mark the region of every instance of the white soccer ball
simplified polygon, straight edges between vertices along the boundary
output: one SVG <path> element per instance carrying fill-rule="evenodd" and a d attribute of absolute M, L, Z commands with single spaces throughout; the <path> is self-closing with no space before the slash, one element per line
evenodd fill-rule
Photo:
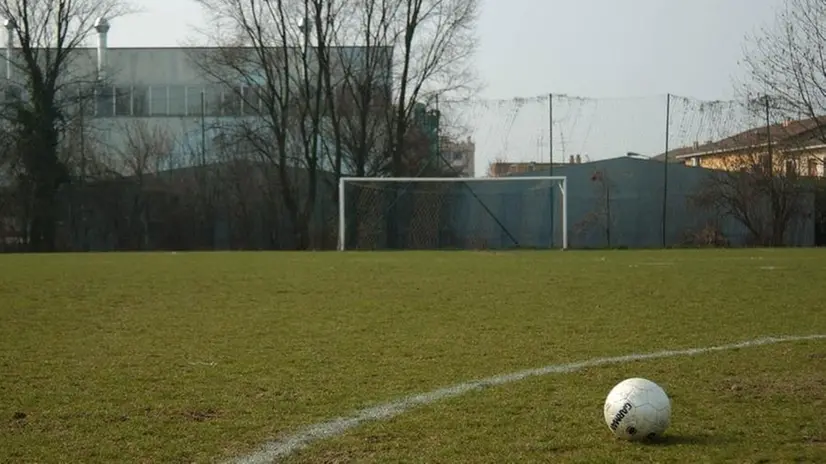
<path fill-rule="evenodd" d="M 670 424 L 671 406 L 669 397 L 661 387 L 650 380 L 639 378 L 630 378 L 619 383 L 609 392 L 604 405 L 604 419 L 609 428 L 615 436 L 621 439 L 633 441 L 651 439 L 661 436 Z"/>

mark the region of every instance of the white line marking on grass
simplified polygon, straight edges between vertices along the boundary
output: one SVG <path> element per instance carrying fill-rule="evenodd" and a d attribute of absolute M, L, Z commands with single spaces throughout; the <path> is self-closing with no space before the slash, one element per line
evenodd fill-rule
<path fill-rule="evenodd" d="M 365 423 L 391 419 L 419 406 L 427 405 L 446 399 L 460 396 L 466 393 L 484 388 L 516 382 L 528 378 L 552 374 L 571 373 L 585 368 L 663 358 L 686 356 L 787 342 L 826 339 L 826 335 L 767 337 L 738 343 L 708 347 L 677 350 L 668 350 L 643 354 L 631 354 L 623 356 L 597 358 L 573 363 L 550 365 L 536 369 L 530 369 L 468 382 L 419 394 L 412 395 L 390 402 L 357 411 L 349 417 L 342 417 L 309 426 L 303 430 L 279 440 L 267 443 L 257 452 L 231 461 L 240 464 L 258 464 L 271 463 L 288 456 L 308 446 L 314 442 L 339 436 Z"/>
<path fill-rule="evenodd" d="M 676 263 L 670 262 L 642 262 L 640 263 L 635 264 L 631 264 L 630 263 L 629 268 L 637 268 L 641 266 L 654 266 L 659 267 L 672 266 Z"/>

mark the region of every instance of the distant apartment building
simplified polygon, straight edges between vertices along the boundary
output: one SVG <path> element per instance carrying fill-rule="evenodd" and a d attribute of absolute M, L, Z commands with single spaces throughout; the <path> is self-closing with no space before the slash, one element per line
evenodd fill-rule
<path fill-rule="evenodd" d="M 511 175 L 524 174 L 534 172 L 545 172 L 549 171 L 551 167 L 564 166 L 566 163 L 520 162 L 496 161 L 489 165 L 487 176 L 492 177 L 502 177 Z M 582 159 L 581 155 L 570 155 L 568 164 L 582 164 Z"/>
<path fill-rule="evenodd" d="M 446 137 L 442 137 L 440 143 L 441 153 L 445 163 L 447 163 L 450 171 L 456 173 L 461 177 L 475 177 L 475 144 L 469 136 L 466 140 L 459 141 Z"/>
<path fill-rule="evenodd" d="M 753 128 L 720 140 L 702 143 L 696 142 L 691 146 L 676 149 L 668 153 L 669 158 L 678 160 L 686 165 L 721 170 L 733 171 L 751 169 L 754 165 L 766 163 L 771 155 L 774 165 L 773 171 L 803 176 L 818 177 L 826 177 L 826 146 L 823 135 L 826 123 L 825 119 L 814 119 L 789 120 L 766 127 Z"/>

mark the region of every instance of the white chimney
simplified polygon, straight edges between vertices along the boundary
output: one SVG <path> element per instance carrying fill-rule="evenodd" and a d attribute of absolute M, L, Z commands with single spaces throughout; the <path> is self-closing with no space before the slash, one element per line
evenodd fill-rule
<path fill-rule="evenodd" d="M 94 26 L 98 34 L 97 59 L 98 78 L 102 80 L 105 76 L 105 71 L 107 66 L 108 32 L 110 29 L 109 21 L 102 17 L 97 19 Z"/>
<path fill-rule="evenodd" d="M 5 27 L 7 31 L 6 44 L 6 61 L 7 59 L 6 68 L 6 78 L 11 81 L 13 72 L 13 67 L 12 63 L 14 44 L 14 38 L 16 26 L 15 19 L 10 18 L 5 21 Z"/>

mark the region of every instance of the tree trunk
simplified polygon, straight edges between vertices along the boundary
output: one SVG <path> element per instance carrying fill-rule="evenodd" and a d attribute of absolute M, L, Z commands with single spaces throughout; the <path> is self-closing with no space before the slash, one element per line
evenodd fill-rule
<path fill-rule="evenodd" d="M 34 213 L 31 224 L 31 240 L 30 245 L 31 251 L 38 252 L 51 252 L 55 251 L 56 242 L 56 225 L 57 221 L 56 212 L 56 189 L 48 182 L 39 185 L 36 192 Z"/>

